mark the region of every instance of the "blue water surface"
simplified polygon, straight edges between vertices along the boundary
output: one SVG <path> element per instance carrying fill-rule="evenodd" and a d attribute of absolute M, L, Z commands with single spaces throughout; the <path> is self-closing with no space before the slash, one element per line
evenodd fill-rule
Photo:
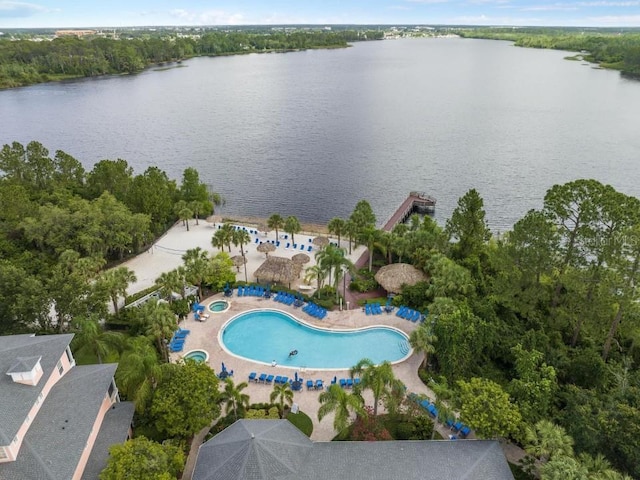
<path fill-rule="evenodd" d="M 384 361 L 397 362 L 409 355 L 408 337 L 402 332 L 392 328 L 379 326 L 347 331 L 333 331 L 316 328 L 301 322 L 283 312 L 275 310 L 255 310 L 240 314 L 232 319 L 221 329 L 220 338 L 222 345 L 234 355 L 251 360 L 268 364 L 275 360 L 279 366 L 297 368 L 332 369 L 348 369 L 364 358 L 368 358 L 377 364 Z M 297 349 L 297 355 L 288 354 Z"/>

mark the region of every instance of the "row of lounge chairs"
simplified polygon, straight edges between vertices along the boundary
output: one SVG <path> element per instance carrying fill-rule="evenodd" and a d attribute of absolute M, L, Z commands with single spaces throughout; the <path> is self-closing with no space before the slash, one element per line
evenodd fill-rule
<path fill-rule="evenodd" d="M 248 377 L 249 382 L 262 383 L 267 385 L 276 384 L 290 384 L 293 390 L 302 390 L 302 385 L 306 385 L 304 379 L 300 378 L 296 380 L 284 376 L 262 373 L 259 375 L 255 372 L 251 372 Z M 329 385 L 338 384 L 343 388 L 351 388 L 360 384 L 360 378 L 342 378 L 338 380 L 335 376 Z M 313 380 L 309 378 L 306 382 L 307 390 L 324 390 L 324 381 L 320 379 Z"/>
<path fill-rule="evenodd" d="M 471 432 L 471 428 L 455 418 L 447 418 L 445 421 L 445 425 L 450 428 L 451 431 L 457 433 L 462 438 L 466 438 Z M 432 418 L 437 418 L 439 413 L 437 407 L 427 399 L 423 399 L 415 393 L 411 393 L 408 397 L 415 402 L 426 411 L 427 411 Z M 457 439 L 456 435 L 451 435 L 449 439 Z"/>
<path fill-rule="evenodd" d="M 412 322 L 416 322 L 419 320 L 424 320 L 424 316 L 418 311 L 409 308 L 405 306 L 401 306 L 396 313 L 396 316 L 403 318 Z"/>
<path fill-rule="evenodd" d="M 382 308 L 380 304 L 381 303 L 365 303 L 364 310 L 367 316 L 368 315 L 375 315 L 382 314 Z"/>
<path fill-rule="evenodd" d="M 248 296 L 265 297 L 268 290 L 261 286 L 247 285 L 243 285 L 238 286 L 237 295 L 240 296 Z"/>
<path fill-rule="evenodd" d="M 307 305 L 302 308 L 303 311 L 311 316 L 315 317 L 322 320 L 326 317 L 327 313 L 326 309 L 315 304 L 310 301 Z"/>
<path fill-rule="evenodd" d="M 298 299 L 295 295 L 287 292 L 278 291 L 274 298 L 275 301 L 282 303 L 286 305 L 295 305 L 296 307 L 301 305 L 302 300 Z"/>
<path fill-rule="evenodd" d="M 179 352 L 183 350 L 186 337 L 190 332 L 190 330 L 182 329 L 178 329 L 173 335 L 171 340 L 168 345 L 170 352 Z"/>

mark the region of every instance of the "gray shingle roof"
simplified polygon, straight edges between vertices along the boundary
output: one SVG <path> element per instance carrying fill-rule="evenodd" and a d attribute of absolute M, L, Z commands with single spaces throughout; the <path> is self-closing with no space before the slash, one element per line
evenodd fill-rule
<path fill-rule="evenodd" d="M 100 472 L 105 468 L 109 457 L 109 449 L 111 445 L 124 443 L 127 439 L 133 416 L 135 407 L 132 402 L 118 402 L 112 406 L 105 416 L 90 456 L 82 476 L 82 480 L 98 480 Z"/>
<path fill-rule="evenodd" d="M 238 478 L 274 480 L 326 480 L 334 479 L 365 480 L 386 480 L 396 478 L 404 480 L 455 480 L 468 479 L 513 480 L 513 476 L 498 442 L 486 440 L 353 442 L 311 442 L 294 426 L 285 420 L 240 420 L 201 446 L 192 480 L 234 480 Z M 283 463 L 289 464 L 289 469 L 278 470 L 262 468 L 261 457 L 265 450 Z M 246 453 L 247 443 L 246 432 L 260 432 L 253 441 L 255 454 Z M 305 448 L 297 450 L 292 448 L 280 450 L 281 438 Z M 268 439 L 272 441 L 271 449 L 260 443 Z M 277 424 L 272 428 L 268 428 L 268 423 Z"/>
<path fill-rule="evenodd" d="M 193 477 L 194 480 L 235 479 L 253 480 L 283 478 L 300 470 L 313 446 L 311 441 L 288 421 L 258 420 L 240 420 L 232 425 L 200 447 Z"/>
<path fill-rule="evenodd" d="M 72 334 L 41 336 L 34 336 L 29 334 L 0 337 L 0 373 L 0 402 L 0 445 L 9 445 L 17 433 L 42 390 L 51 373 L 73 337 Z M 44 374 L 36 386 L 25 385 L 14 383 L 11 376 L 3 374 L 15 365 L 18 357 L 30 357 L 35 353 L 41 357 L 41 366 Z"/>
<path fill-rule="evenodd" d="M 13 365 L 9 369 L 6 373 L 8 374 L 15 373 L 26 373 L 31 371 L 36 365 L 41 358 L 41 356 L 34 356 L 30 357 L 18 357 Z"/>
<path fill-rule="evenodd" d="M 0 464 L 0 480 L 30 479 L 47 480 L 70 479 L 74 473 L 116 369 L 116 363 L 75 367 L 66 373 L 54 386 L 45 400 L 37 416 L 32 422 L 21 447 L 16 461 Z"/>

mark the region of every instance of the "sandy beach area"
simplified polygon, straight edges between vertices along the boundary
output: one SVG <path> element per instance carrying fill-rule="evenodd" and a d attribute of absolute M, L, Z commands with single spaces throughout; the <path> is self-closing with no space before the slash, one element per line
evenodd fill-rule
<path fill-rule="evenodd" d="M 215 232 L 222 224 L 200 220 L 198 225 L 192 220 L 187 231 L 186 227 L 179 222 L 172 227 L 146 251 L 122 264 L 127 267 L 135 273 L 137 281 L 129 286 L 127 293 L 130 295 L 154 285 L 155 281 L 162 273 L 175 269 L 183 264 L 182 257 L 187 250 L 199 247 L 211 255 L 217 254 L 220 250 L 211 246 L 211 240 Z M 265 260 L 266 255 L 257 251 L 257 247 L 261 242 L 274 241 L 280 241 L 280 246 L 268 255 L 290 258 L 297 253 L 306 253 L 310 258 L 310 262 L 303 266 L 306 268 L 315 265 L 315 254 L 318 250 L 311 240 L 319 235 L 327 235 L 322 232 L 305 231 L 295 235 L 295 240 L 299 247 L 295 250 L 291 247 L 285 248 L 288 243 L 292 243 L 289 235 L 283 231 L 278 231 L 280 238 L 276 239 L 275 231 L 265 232 L 257 232 L 256 228 L 250 223 L 243 225 L 238 222 L 233 225 L 241 225 L 257 233 L 250 234 L 251 243 L 244 246 L 247 263 L 247 278 L 249 282 L 256 282 L 254 273 Z M 354 263 L 367 248 L 361 246 L 353 250 L 349 257 Z M 291 288 L 297 289 L 304 284 L 304 268 L 301 277 L 292 283 Z M 230 254 L 225 247 L 225 251 L 231 256 L 240 255 L 240 248 L 232 245 Z M 240 271 L 236 273 L 236 280 L 245 281 L 244 267 L 240 267 Z M 342 240 L 340 245 L 348 250 L 348 241 Z M 305 293 L 313 292 L 314 284 Z M 329 237 L 336 244 L 338 239 Z M 304 245 L 304 250 L 300 250 L 300 245 Z M 312 251 L 307 251 L 310 245 Z M 285 239 L 286 234 L 290 239 Z"/>

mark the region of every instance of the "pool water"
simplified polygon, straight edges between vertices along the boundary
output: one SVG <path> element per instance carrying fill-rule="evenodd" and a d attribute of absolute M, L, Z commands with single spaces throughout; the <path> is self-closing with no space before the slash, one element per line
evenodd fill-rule
<path fill-rule="evenodd" d="M 229 303 L 224 300 L 219 300 L 211 303 L 208 308 L 212 312 L 217 313 L 222 312 L 228 309 L 229 307 Z"/>
<path fill-rule="evenodd" d="M 184 355 L 183 359 L 191 359 L 199 363 L 206 362 L 208 359 L 208 354 L 206 351 L 202 350 L 192 350 Z"/>
<path fill-rule="evenodd" d="M 301 368 L 326 369 L 349 369 L 365 357 L 377 364 L 384 361 L 397 362 L 407 358 L 411 353 L 407 335 L 396 329 L 382 326 L 370 327 L 354 330 L 335 331 L 317 328 L 302 322 L 283 312 L 276 310 L 253 310 L 239 315 L 228 321 L 220 331 L 219 338 L 221 345 L 234 355 L 250 360 L 271 364 L 274 359 L 279 366 Z M 295 350 L 299 353 L 292 356 L 288 354 Z"/>

